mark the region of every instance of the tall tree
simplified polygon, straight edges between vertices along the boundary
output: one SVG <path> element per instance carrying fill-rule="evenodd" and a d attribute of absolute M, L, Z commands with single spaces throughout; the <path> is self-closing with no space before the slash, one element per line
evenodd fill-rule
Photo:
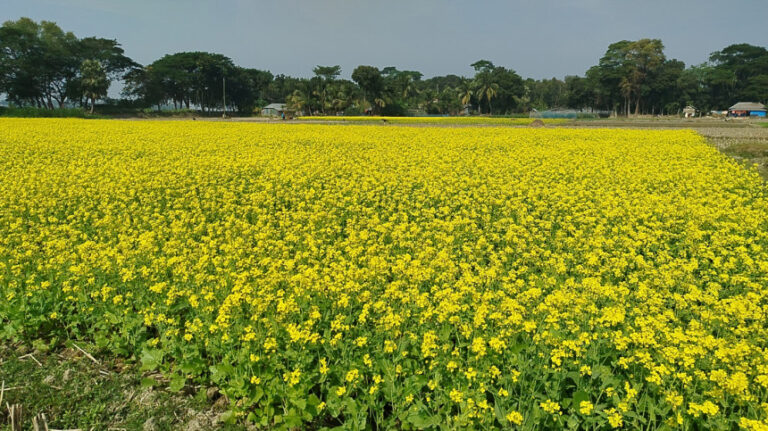
<path fill-rule="evenodd" d="M 313 70 L 315 77 L 310 82 L 314 84 L 314 90 L 312 91 L 312 95 L 317 96 L 319 107 L 324 115 L 330 104 L 329 91 L 328 87 L 337 79 L 341 72 L 341 68 L 339 65 L 331 66 L 323 66 L 317 65 Z"/>
<path fill-rule="evenodd" d="M 371 102 L 377 111 L 382 107 L 382 103 L 386 104 L 382 98 L 382 93 L 384 86 L 382 75 L 380 70 L 374 66 L 360 65 L 354 69 L 351 76 L 354 82 L 358 84 L 363 92 L 363 97 L 364 101 Z M 378 99 L 381 103 L 377 102 Z"/>
<path fill-rule="evenodd" d="M 709 90 L 707 86 L 707 80 L 712 66 L 705 64 L 692 66 L 682 71 L 676 82 L 675 86 L 678 90 L 678 104 L 677 108 L 688 105 L 692 105 L 701 110 L 708 110 L 714 107 L 711 101 Z M 665 108 L 667 112 L 672 112 L 669 108 Z"/>
<path fill-rule="evenodd" d="M 594 86 L 597 102 L 605 107 L 616 111 L 619 106 L 623 107 L 622 111 L 629 115 L 634 104 L 634 113 L 639 115 L 643 100 L 651 91 L 650 81 L 664 64 L 666 60 L 663 50 L 663 45 L 659 39 L 642 39 L 637 41 L 630 41 L 624 40 L 611 44 L 597 66 L 590 69 L 587 73 L 588 81 Z"/>
<path fill-rule="evenodd" d="M 710 57 L 711 68 L 709 76 L 709 85 L 711 89 L 713 102 L 722 107 L 727 107 L 738 99 L 746 101 L 765 101 L 763 81 L 768 80 L 768 49 L 748 44 L 734 44 L 713 53 Z"/>
<path fill-rule="evenodd" d="M 204 111 L 222 107 L 223 101 L 223 79 L 228 79 L 234 88 L 246 86 L 236 81 L 244 78 L 242 74 L 234 65 L 231 59 L 220 54 L 201 52 L 182 52 L 165 56 L 146 67 L 143 74 L 133 74 L 131 78 L 142 78 L 131 83 L 130 88 L 137 93 L 151 93 L 135 87 L 147 86 L 161 89 L 161 100 L 173 102 L 174 107 L 179 108 L 186 106 L 197 105 Z M 238 102 L 237 98 L 233 98 L 229 102 Z"/>
<path fill-rule="evenodd" d="M 565 106 L 573 108 L 580 108 L 591 107 L 594 99 L 586 78 L 578 76 L 565 76 Z"/>
<path fill-rule="evenodd" d="M 81 64 L 86 60 L 95 60 L 100 62 L 111 79 L 121 78 L 124 73 L 137 65 L 125 55 L 117 42 L 104 39 L 92 38 L 78 39 L 73 33 L 64 31 L 53 22 L 45 21 L 38 23 L 28 18 L 22 18 L 16 21 L 7 21 L 0 28 L 0 92 L 6 92 L 10 100 L 16 104 L 51 108 L 63 106 L 70 99 L 80 102 L 83 93 L 80 84 Z"/>
<path fill-rule="evenodd" d="M 627 51 L 626 60 L 629 70 L 629 72 L 626 77 L 630 87 L 635 96 L 635 115 L 638 115 L 640 111 L 641 101 L 644 98 L 648 91 L 645 85 L 648 77 L 656 72 L 664 63 L 666 58 L 663 52 L 664 46 L 660 39 L 641 39 L 630 44 Z"/>
<path fill-rule="evenodd" d="M 286 98 L 286 103 L 289 108 L 299 113 L 303 113 L 304 109 L 308 107 L 309 103 L 308 97 L 305 93 L 298 89 L 295 89 L 293 93 Z"/>
<path fill-rule="evenodd" d="M 498 86 L 498 90 L 494 100 L 493 106 L 496 111 L 506 113 L 519 112 L 520 108 L 517 103 L 517 99 L 525 94 L 525 89 L 523 80 L 514 70 L 499 66 L 495 66 L 491 71 L 492 79 Z"/>
<path fill-rule="evenodd" d="M 492 116 L 493 110 L 491 101 L 498 94 L 499 88 L 499 84 L 494 81 L 491 71 L 487 70 L 482 70 L 475 76 L 475 91 L 481 101 L 484 97 L 487 101 L 489 110 L 488 111 Z"/>
<path fill-rule="evenodd" d="M 495 105 L 498 111 L 508 113 L 517 110 L 517 100 L 524 95 L 525 91 L 523 80 L 514 70 L 499 66 L 495 66 L 490 60 L 480 60 L 470 65 L 477 71 L 473 80 L 474 86 L 474 94 L 479 107 L 485 99 L 488 108 L 488 112 L 492 113 Z M 496 103 L 491 102 L 496 99 Z"/>
<path fill-rule="evenodd" d="M 474 93 L 474 89 L 473 82 L 466 78 L 461 78 L 461 80 L 458 84 L 456 89 L 461 105 L 465 106 L 470 104 Z"/>
<path fill-rule="evenodd" d="M 493 70 L 495 67 L 493 63 L 491 61 L 482 59 L 475 62 L 470 65 L 476 72 L 489 71 Z"/>
<path fill-rule="evenodd" d="M 90 101 L 90 112 L 93 114 L 96 100 L 106 96 L 109 85 L 109 80 L 104 67 L 96 60 L 85 60 L 81 66 L 81 85 L 83 92 L 83 96 Z"/>
<path fill-rule="evenodd" d="M 327 82 L 332 81 L 338 78 L 341 73 L 341 68 L 339 65 L 331 66 L 322 66 L 318 65 L 313 69 L 313 73 Z"/>
<path fill-rule="evenodd" d="M 602 108 L 606 108 L 615 111 L 623 104 L 625 113 L 629 110 L 631 92 L 622 91 L 622 82 L 627 80 L 626 76 L 630 73 L 630 69 L 626 61 L 627 55 L 631 41 L 623 40 L 610 45 L 598 64 L 587 72 L 587 78 L 596 90 L 595 95 L 595 102 Z"/>

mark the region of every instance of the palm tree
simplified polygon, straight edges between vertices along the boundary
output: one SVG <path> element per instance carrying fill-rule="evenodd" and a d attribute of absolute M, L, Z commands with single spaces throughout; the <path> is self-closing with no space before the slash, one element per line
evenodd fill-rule
<path fill-rule="evenodd" d="M 493 82 L 492 77 L 489 72 L 482 72 L 477 74 L 475 81 L 476 93 L 482 101 L 484 96 L 488 102 L 489 112 L 492 116 L 492 109 L 491 100 L 498 94 L 499 86 L 497 83 Z"/>
<path fill-rule="evenodd" d="M 407 73 L 403 73 L 398 76 L 402 90 L 402 96 L 405 100 L 410 96 L 415 94 L 419 94 L 418 88 L 416 86 L 413 76 Z"/>
<path fill-rule="evenodd" d="M 342 112 L 348 108 L 352 102 L 351 98 L 346 91 L 342 88 L 334 92 L 332 98 L 330 102 L 331 107 L 335 113 Z"/>
<path fill-rule="evenodd" d="M 459 85 L 456 89 L 462 108 L 470 103 L 473 95 L 473 85 L 472 81 L 466 78 L 461 78 Z"/>
<path fill-rule="evenodd" d="M 363 112 L 367 112 L 372 106 L 370 102 L 362 95 L 358 95 L 351 100 L 351 104 L 358 108 L 359 110 Z"/>
<path fill-rule="evenodd" d="M 530 96 L 528 92 L 521 97 L 515 96 L 512 97 L 515 102 L 516 106 L 519 111 L 525 112 L 529 112 L 531 107 L 530 105 L 531 99 L 530 101 Z"/>
<path fill-rule="evenodd" d="M 328 91 L 327 87 L 323 87 L 313 91 L 312 94 L 318 97 L 319 102 L 321 111 L 322 114 L 325 115 L 325 110 L 327 106 L 327 99 Z"/>
<path fill-rule="evenodd" d="M 289 108 L 294 110 L 299 113 L 303 112 L 303 109 L 308 106 L 308 99 L 306 95 L 300 90 L 296 89 L 292 94 L 287 97 L 286 101 Z M 311 111 L 309 113 L 311 116 Z"/>
<path fill-rule="evenodd" d="M 374 105 L 378 107 L 379 108 L 378 111 L 380 112 L 382 107 L 383 108 L 386 107 L 387 103 L 385 99 L 380 97 L 378 97 L 374 99 Z"/>

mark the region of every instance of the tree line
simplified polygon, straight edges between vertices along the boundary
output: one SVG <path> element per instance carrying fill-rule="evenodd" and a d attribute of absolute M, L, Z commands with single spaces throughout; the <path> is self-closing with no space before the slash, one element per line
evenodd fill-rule
<path fill-rule="evenodd" d="M 474 76 L 445 75 L 426 78 L 418 71 L 361 65 L 352 70 L 351 80 L 342 78 L 339 65 L 316 65 L 311 78 L 298 78 L 240 66 L 224 55 L 205 52 L 184 52 L 166 55 L 148 65 L 141 65 L 127 57 L 117 41 L 95 37 L 77 38 L 73 33 L 64 31 L 53 22 L 22 19 L 5 22 L 0 28 L 0 91 L 14 105 L 52 109 L 67 106 L 94 107 L 97 100 L 105 100 L 111 81 L 123 82 L 123 104 L 141 108 L 169 106 L 206 112 L 225 110 L 249 114 L 271 102 L 285 102 L 293 109 L 309 114 L 351 114 L 406 115 L 410 113 L 443 114 L 475 113 L 500 115 L 558 108 L 611 112 L 621 115 L 654 114 L 675 114 L 688 104 L 701 110 L 724 109 L 738 101 L 768 102 L 768 52 L 767 48 L 745 44 L 734 44 L 713 53 L 706 62 L 688 67 L 681 61 L 665 57 L 663 41 L 657 39 L 625 40 L 611 44 L 599 61 L 582 76 L 567 76 L 563 79 L 524 79 L 513 70 L 483 59 L 473 63 Z"/>

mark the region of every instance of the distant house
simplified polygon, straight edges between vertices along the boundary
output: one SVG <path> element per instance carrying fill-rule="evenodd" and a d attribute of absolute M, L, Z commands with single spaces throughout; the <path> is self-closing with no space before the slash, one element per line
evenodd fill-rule
<path fill-rule="evenodd" d="M 266 116 L 281 116 L 286 110 L 286 104 L 282 103 L 272 103 L 261 109 L 261 115 Z"/>
<path fill-rule="evenodd" d="M 760 103 L 750 102 L 739 102 L 729 108 L 728 115 L 732 117 L 765 117 L 768 110 L 765 105 Z"/>
<path fill-rule="evenodd" d="M 690 118 L 695 117 L 696 113 L 696 109 L 692 106 L 688 105 L 683 110 L 683 114 L 685 118 Z"/>

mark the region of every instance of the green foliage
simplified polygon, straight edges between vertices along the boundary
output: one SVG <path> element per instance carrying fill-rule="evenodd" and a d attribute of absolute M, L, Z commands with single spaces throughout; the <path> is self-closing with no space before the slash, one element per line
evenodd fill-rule
<path fill-rule="evenodd" d="M 225 80 L 227 111 L 236 111 L 249 115 L 253 112 L 259 101 L 265 97 L 268 86 L 273 78 L 271 73 L 255 69 L 248 69 L 235 66 L 232 60 L 224 55 L 205 52 L 181 52 L 165 56 L 142 69 L 136 69 L 126 76 L 126 85 L 122 94 L 142 100 L 144 107 L 157 106 L 167 103 L 173 105 L 174 109 L 199 107 L 204 113 L 222 109 L 225 97 Z"/>
<path fill-rule="evenodd" d="M 88 115 L 83 108 L 59 108 L 53 109 L 30 107 L 0 107 L 0 116 L 9 117 L 36 117 L 65 118 L 69 117 L 80 118 L 93 117 Z"/>
<path fill-rule="evenodd" d="M 476 74 L 470 79 L 452 74 L 424 79 L 421 72 L 361 65 L 352 70 L 351 80 L 340 79 L 340 65 L 316 65 L 311 79 L 272 74 L 267 71 L 240 67 L 224 55 L 207 52 L 182 52 L 166 55 L 143 68 L 128 58 L 116 41 L 92 37 L 80 39 L 51 22 L 21 19 L 4 23 L 0 29 L 0 92 L 17 105 L 53 109 L 67 104 L 90 105 L 105 95 L 103 73 L 107 83 L 119 79 L 124 80 L 123 96 L 133 99 L 142 108 L 171 106 L 175 109 L 201 110 L 204 115 L 220 115 L 222 110 L 250 116 L 266 103 L 288 103 L 303 114 L 346 114 L 403 115 L 410 113 L 456 116 L 468 108 L 470 113 L 493 114 L 527 113 L 532 109 L 571 108 L 614 112 L 618 114 L 676 114 L 687 105 L 693 105 L 701 112 L 724 109 L 738 101 L 768 102 L 768 48 L 738 43 L 712 53 L 708 63 L 688 67 L 678 59 L 667 59 L 660 39 L 623 40 L 610 44 L 598 63 L 581 76 L 524 81 L 515 71 L 482 59 L 470 64 Z M 87 61 L 102 65 L 103 74 L 85 76 L 82 66 Z"/>
<path fill-rule="evenodd" d="M 729 106 L 737 99 L 743 101 L 754 101 L 768 103 L 768 49 L 747 44 L 734 44 L 712 54 L 710 60 L 712 67 L 707 83 L 711 90 L 713 102 L 725 107 Z"/>
<path fill-rule="evenodd" d="M 481 102 L 485 99 L 487 101 L 488 113 L 492 114 L 493 113 L 491 101 L 498 93 L 500 89 L 499 84 L 495 81 L 491 70 L 481 70 L 476 76 L 474 81 L 475 87 L 475 95 L 479 102 Z"/>
<path fill-rule="evenodd" d="M 351 76 L 354 82 L 356 82 L 363 92 L 363 99 L 372 102 L 377 98 L 379 98 L 384 88 L 384 83 L 381 73 L 377 67 L 361 65 L 355 68 Z"/>
<path fill-rule="evenodd" d="M 313 73 L 317 76 L 321 78 L 326 81 L 332 81 L 338 78 L 341 73 L 341 68 L 339 65 L 331 66 L 322 66 L 318 65 L 313 69 Z"/>
<path fill-rule="evenodd" d="M 97 60 L 84 60 L 81 66 L 81 78 L 80 83 L 84 98 L 90 99 L 90 113 L 94 113 L 95 101 L 106 96 L 110 83 L 105 70 Z"/>
<path fill-rule="evenodd" d="M 116 41 L 91 37 L 79 40 L 72 32 L 65 32 L 54 23 L 47 21 L 36 22 L 28 18 L 22 18 L 16 21 L 7 21 L 0 28 L 0 93 L 6 93 L 9 100 L 17 105 L 52 109 L 65 106 L 68 101 L 82 105 L 83 88 L 81 64 L 87 60 L 99 62 L 103 67 L 103 71 L 110 79 L 119 78 L 128 70 L 137 65 L 125 55 Z"/>

